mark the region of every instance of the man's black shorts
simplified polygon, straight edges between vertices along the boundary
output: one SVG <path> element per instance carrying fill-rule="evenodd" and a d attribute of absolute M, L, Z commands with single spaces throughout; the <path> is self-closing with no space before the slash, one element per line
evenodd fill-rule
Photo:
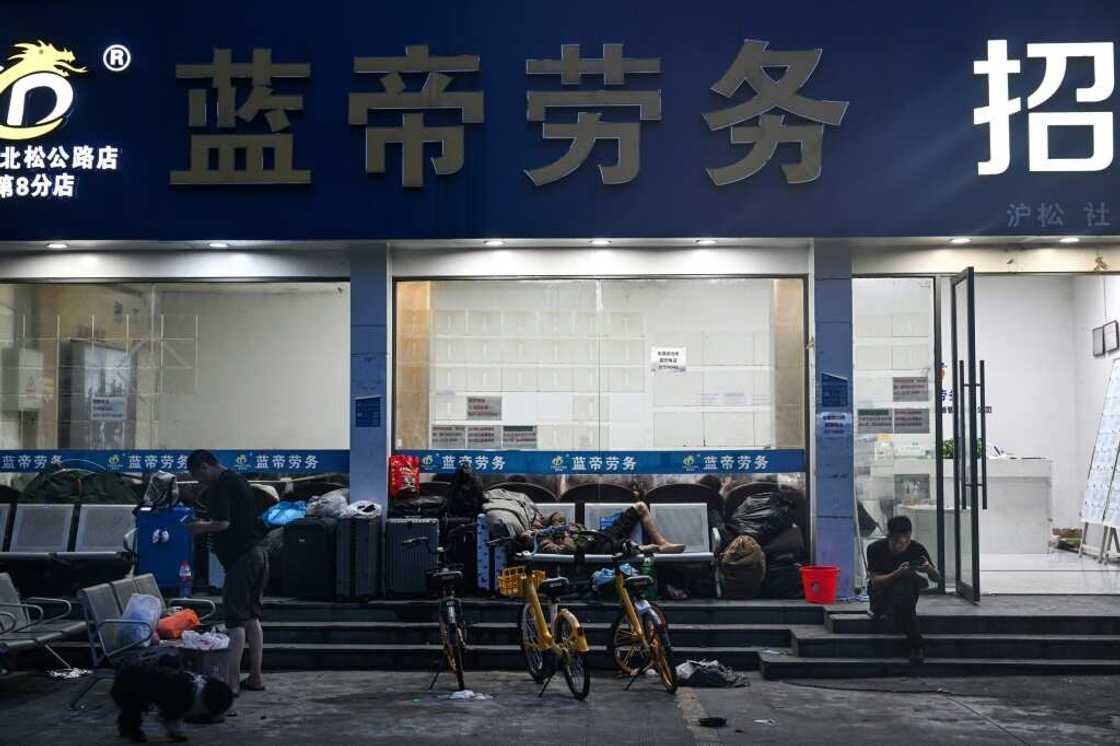
<path fill-rule="evenodd" d="M 624 542 L 630 539 L 635 528 L 640 521 L 639 512 L 633 507 L 629 507 L 608 527 L 601 531 L 610 538 L 598 538 L 594 540 L 588 550 L 591 554 L 612 554 L 621 550 Z"/>
<path fill-rule="evenodd" d="M 262 619 L 262 596 L 268 581 L 269 567 L 267 550 L 259 543 L 236 560 L 231 568 L 227 568 L 222 598 L 226 627 L 231 629 L 243 626 L 249 619 Z"/>

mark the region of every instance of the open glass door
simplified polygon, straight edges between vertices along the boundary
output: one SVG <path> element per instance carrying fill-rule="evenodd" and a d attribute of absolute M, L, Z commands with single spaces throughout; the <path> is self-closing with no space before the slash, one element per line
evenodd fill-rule
<path fill-rule="evenodd" d="M 981 360 L 977 366 L 974 317 L 975 307 L 974 297 L 975 289 L 974 270 L 970 267 L 951 280 L 951 331 L 952 375 L 954 396 L 953 419 L 954 452 L 953 467 L 954 528 L 955 536 L 955 566 L 952 579 L 958 594 L 974 602 L 980 602 L 979 509 L 986 509 L 986 465 L 984 437 L 984 366 Z"/>

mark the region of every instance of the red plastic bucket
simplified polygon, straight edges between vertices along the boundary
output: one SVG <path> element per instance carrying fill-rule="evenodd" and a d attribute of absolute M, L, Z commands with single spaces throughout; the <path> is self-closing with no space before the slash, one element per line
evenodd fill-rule
<path fill-rule="evenodd" d="M 836 599 L 839 567 L 829 565 L 810 565 L 802 567 L 800 571 L 806 600 L 811 603 L 824 604 L 834 603 Z"/>

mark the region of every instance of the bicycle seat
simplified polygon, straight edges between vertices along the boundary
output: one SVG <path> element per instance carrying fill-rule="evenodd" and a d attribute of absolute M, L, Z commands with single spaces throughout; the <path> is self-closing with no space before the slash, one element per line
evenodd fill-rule
<path fill-rule="evenodd" d="M 632 591 L 640 591 L 650 586 L 654 583 L 654 579 L 652 577 L 644 575 L 639 575 L 626 578 L 625 583 L 626 588 Z"/>
<path fill-rule="evenodd" d="M 570 587 L 570 581 L 564 577 L 555 577 L 553 578 L 547 578 L 541 582 L 538 588 L 538 593 L 554 597 L 560 595 L 568 591 Z"/>
<path fill-rule="evenodd" d="M 453 583 L 461 581 L 463 577 L 463 573 L 458 570 L 443 569 L 445 570 L 429 571 L 428 575 L 433 581 L 441 583 Z"/>

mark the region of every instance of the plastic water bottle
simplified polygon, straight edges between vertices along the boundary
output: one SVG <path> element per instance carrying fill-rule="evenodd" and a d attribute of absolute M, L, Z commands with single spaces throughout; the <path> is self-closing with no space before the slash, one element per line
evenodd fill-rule
<path fill-rule="evenodd" d="M 188 560 L 182 560 L 179 570 L 179 598 L 190 598 L 192 593 L 193 577 Z"/>

